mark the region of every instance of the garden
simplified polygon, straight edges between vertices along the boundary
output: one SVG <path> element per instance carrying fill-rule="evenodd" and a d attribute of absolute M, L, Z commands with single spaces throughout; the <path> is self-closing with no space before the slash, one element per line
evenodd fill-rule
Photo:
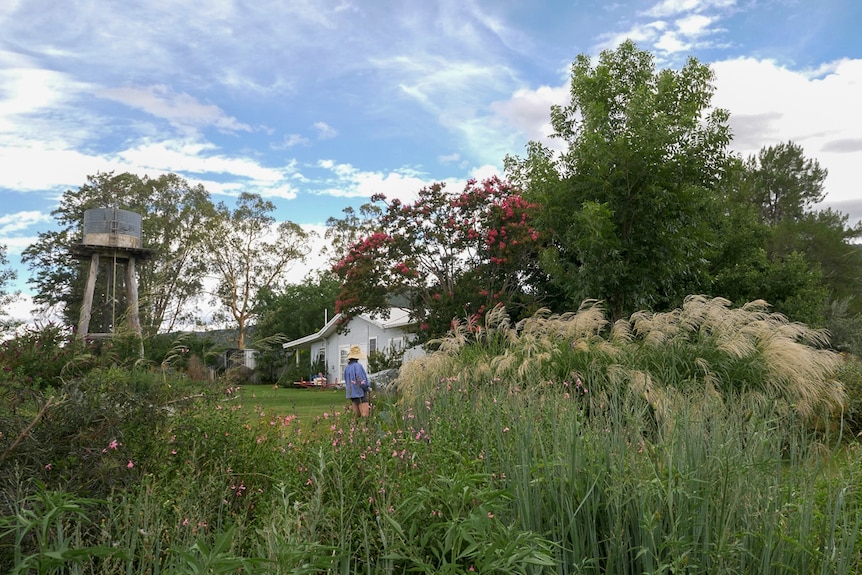
<path fill-rule="evenodd" d="M 339 396 L 298 414 L 289 401 L 315 401 L 315 392 L 277 405 L 289 390 L 196 380 L 182 370 L 97 356 L 77 343 L 51 344 L 44 337 L 3 344 L 2 407 L 0 407 L 0 569 L 10 573 L 136 574 L 261 573 L 856 574 L 862 568 L 862 461 L 856 434 L 862 431 L 860 390 L 862 366 L 857 358 L 828 350 L 824 333 L 793 323 L 757 302 L 735 309 L 727 301 L 689 296 L 682 307 L 666 313 L 638 313 L 612 324 L 596 302 L 586 302 L 576 313 L 554 314 L 542 311 L 514 323 L 502 307 L 492 309 L 481 324 L 455 323 L 447 336 L 428 344 L 435 351 L 403 365 L 393 391 L 373 393 L 372 417 L 354 419 Z"/>

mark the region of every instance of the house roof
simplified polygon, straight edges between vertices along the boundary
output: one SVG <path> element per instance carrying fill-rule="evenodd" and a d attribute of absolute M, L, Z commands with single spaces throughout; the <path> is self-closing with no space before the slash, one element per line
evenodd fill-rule
<path fill-rule="evenodd" d="M 388 317 L 384 317 L 380 315 L 362 314 L 355 317 L 352 321 L 360 319 L 384 329 L 403 327 L 411 324 L 409 310 L 402 308 L 394 307 L 389 309 Z M 339 323 L 343 316 L 342 314 L 336 314 L 333 318 L 326 323 L 319 331 L 310 335 L 284 343 L 282 347 L 286 349 L 297 347 L 327 338 L 337 330 Z"/>

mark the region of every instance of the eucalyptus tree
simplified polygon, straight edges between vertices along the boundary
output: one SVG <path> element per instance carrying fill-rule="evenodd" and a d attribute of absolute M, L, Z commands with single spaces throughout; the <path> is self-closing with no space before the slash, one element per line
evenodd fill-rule
<path fill-rule="evenodd" d="M 221 306 L 235 323 L 238 330 L 237 347 L 242 350 L 245 346 L 245 335 L 251 319 L 255 317 L 259 309 L 258 296 L 262 290 L 277 291 L 286 281 L 286 276 L 293 264 L 304 260 L 309 251 L 308 241 L 309 235 L 299 225 L 289 221 L 277 222 L 272 215 L 276 205 L 257 194 L 244 192 L 237 198 L 236 207 L 232 210 L 221 201 L 216 207 L 216 217 L 206 236 L 208 264 L 215 278 L 215 288 L 212 303 Z"/>
<path fill-rule="evenodd" d="M 507 177 L 523 187 L 525 198 L 542 206 L 536 223 L 547 240 L 539 259 L 550 281 L 548 288 L 560 298 L 556 306 L 574 309 L 586 298 L 602 299 L 614 320 L 639 309 L 667 308 L 679 304 L 687 293 L 696 293 L 708 280 L 708 254 L 714 241 L 712 224 L 717 207 L 714 188 L 721 179 L 729 155 L 727 148 L 731 138 L 726 110 L 712 107 L 715 73 L 692 57 L 678 70 L 657 70 L 653 56 L 628 40 L 615 49 L 602 51 L 595 65 L 587 55 L 579 55 L 571 67 L 570 104 L 551 108 L 552 135 L 565 145 L 559 157 L 547 146 L 533 142 L 527 147 L 527 158 L 507 157 L 506 162 Z"/>
<path fill-rule="evenodd" d="M 4 327 L 12 322 L 8 319 L 3 319 L 8 313 L 6 308 L 13 302 L 17 295 L 15 292 L 10 291 L 10 283 L 17 278 L 17 274 L 14 269 L 5 267 L 0 267 L 0 327 Z M 0 266 L 7 266 L 9 262 L 7 258 L 7 246 L 0 244 Z"/>
<path fill-rule="evenodd" d="M 57 228 L 38 233 L 38 240 L 26 248 L 22 258 L 32 272 L 30 282 L 35 288 L 34 302 L 43 306 L 59 309 L 69 323 L 75 324 L 83 297 L 84 283 L 87 276 L 86 265 L 70 256 L 73 245 L 82 242 L 84 211 L 95 208 L 118 208 L 128 210 L 142 215 L 142 243 L 153 255 L 137 268 L 140 297 L 140 318 L 145 335 L 172 330 L 179 320 L 186 319 L 195 300 L 201 293 L 205 268 L 202 256 L 203 239 L 215 212 L 207 191 L 200 185 L 192 185 L 173 173 L 154 178 L 142 177 L 128 173 L 116 174 L 109 172 L 88 176 L 87 182 L 76 190 L 67 190 L 60 199 L 58 207 L 51 212 Z M 100 278 L 98 288 L 104 295 L 106 278 Z"/>

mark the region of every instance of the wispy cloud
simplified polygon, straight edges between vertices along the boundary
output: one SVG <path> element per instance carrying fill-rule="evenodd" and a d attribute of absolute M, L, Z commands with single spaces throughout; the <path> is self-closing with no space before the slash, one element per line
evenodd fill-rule
<path fill-rule="evenodd" d="M 313 127 L 317 132 L 317 138 L 320 140 L 330 139 L 335 137 L 338 132 L 334 128 L 330 126 L 324 122 L 321 121 L 314 123 Z"/>
<path fill-rule="evenodd" d="M 251 127 L 225 114 L 217 105 L 200 103 L 196 98 L 185 93 L 175 93 L 166 85 L 155 85 L 139 88 L 132 87 L 110 88 L 98 91 L 98 95 L 107 99 L 113 100 L 143 111 L 157 118 L 162 119 L 179 128 L 199 128 L 211 126 L 226 131 L 251 131 Z"/>
<path fill-rule="evenodd" d="M 722 20 L 733 14 L 736 9 L 736 0 L 664 0 L 637 14 L 626 28 L 601 35 L 598 49 L 613 48 L 625 39 L 630 39 L 648 48 L 668 56 L 708 47 L 714 43 L 717 35 L 725 31 L 721 24 Z"/>

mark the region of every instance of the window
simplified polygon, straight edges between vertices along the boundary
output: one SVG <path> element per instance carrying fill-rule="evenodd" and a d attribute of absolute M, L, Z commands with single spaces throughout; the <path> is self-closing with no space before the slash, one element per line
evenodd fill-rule
<path fill-rule="evenodd" d="M 390 353 L 398 352 L 402 350 L 404 346 L 404 337 L 389 338 L 389 342 L 388 349 Z"/>
<path fill-rule="evenodd" d="M 369 354 L 374 354 L 377 350 L 377 338 L 375 337 L 371 337 L 373 338 L 369 338 L 369 342 L 368 346 Z"/>
<path fill-rule="evenodd" d="M 346 366 L 348 362 L 347 357 L 349 350 L 349 346 L 341 346 L 339 349 L 339 374 L 343 374 Z"/>

